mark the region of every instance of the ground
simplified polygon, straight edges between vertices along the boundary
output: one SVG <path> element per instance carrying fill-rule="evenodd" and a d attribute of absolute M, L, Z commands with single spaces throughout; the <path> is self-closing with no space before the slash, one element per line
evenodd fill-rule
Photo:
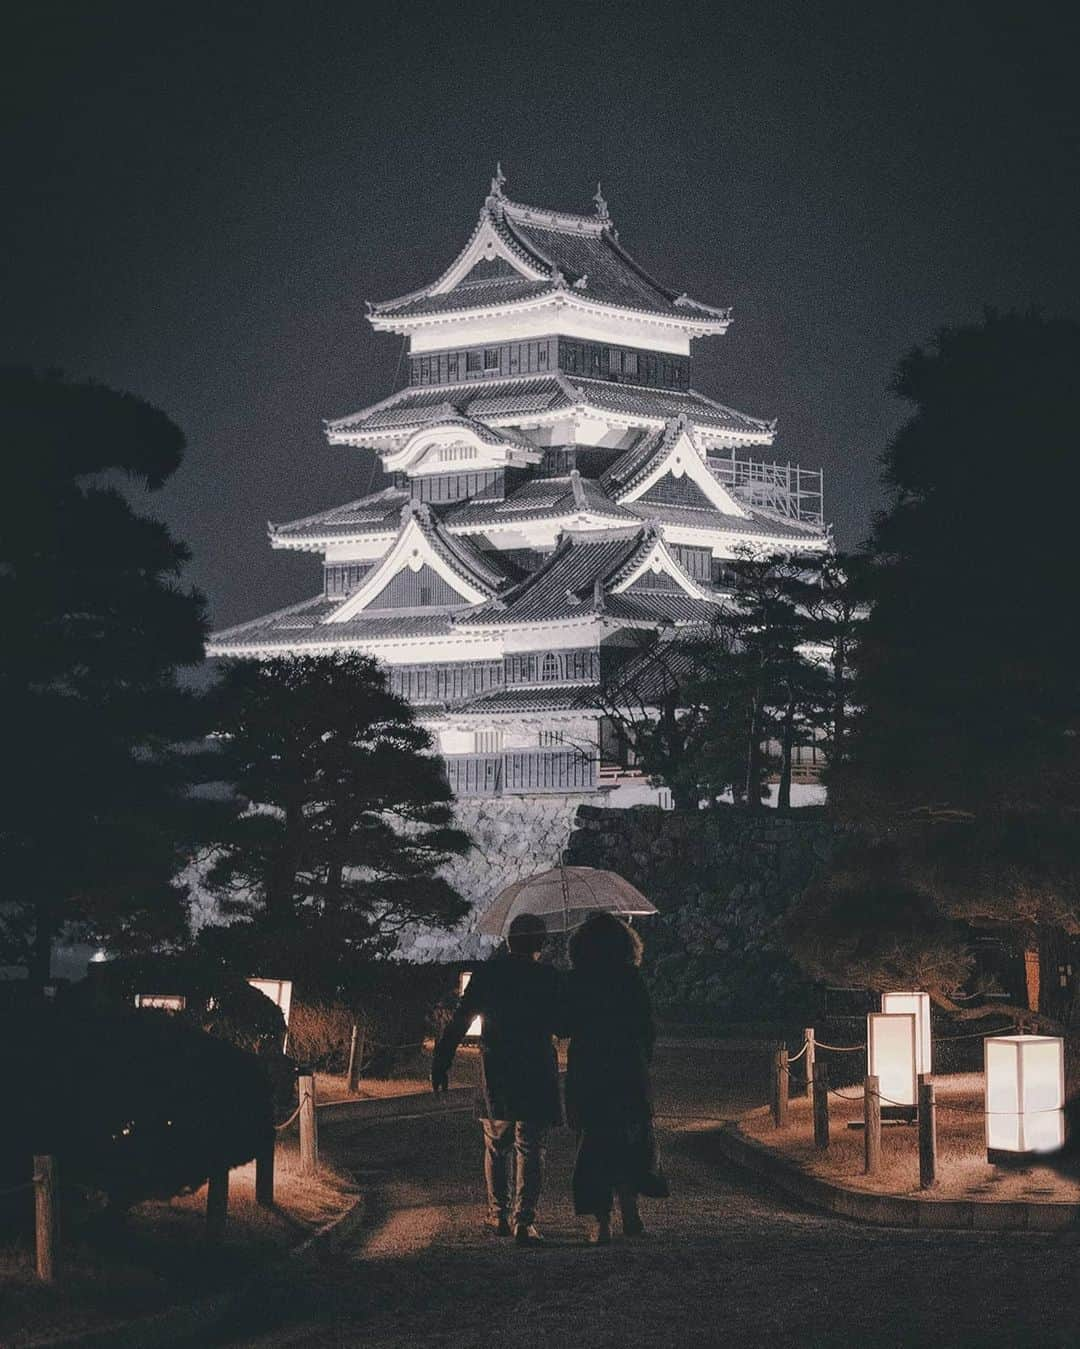
<path fill-rule="evenodd" d="M 135 1205 L 124 1225 L 110 1224 L 93 1211 L 83 1212 L 65 1235 L 60 1276 L 54 1288 L 39 1284 L 34 1274 L 29 1239 L 0 1242 L 0 1347 L 11 1349 L 30 1341 L 93 1331 L 227 1290 L 278 1259 L 312 1232 L 346 1211 L 356 1198 L 349 1178 L 327 1165 L 314 1177 L 301 1176 L 295 1135 L 279 1143 L 276 1164 L 276 1209 L 271 1213 L 254 1202 L 254 1162 L 230 1171 L 228 1231 L 225 1242 L 214 1246 L 205 1240 L 205 1186 L 193 1195 Z M 26 1209 L 26 1231 L 32 1228 L 32 1210 Z"/>
<path fill-rule="evenodd" d="M 673 1198 L 644 1205 L 650 1236 L 598 1249 L 584 1243 L 584 1224 L 572 1215 L 566 1194 L 574 1142 L 566 1131 L 553 1135 L 542 1221 L 549 1248 L 526 1252 L 480 1229 L 479 1129 L 468 1113 L 324 1128 L 323 1145 L 352 1169 L 365 1190 L 366 1220 L 346 1245 L 247 1299 L 219 1344 L 241 1349 L 312 1349 L 507 1346 L 524 1349 L 564 1345 L 592 1349 L 632 1346 L 853 1346 L 1050 1348 L 1076 1345 L 1080 1300 L 1078 1235 L 938 1233 L 866 1227 L 803 1210 L 772 1194 L 725 1163 L 716 1145 L 714 1116 L 731 1117 L 765 1099 L 765 1058 L 704 1047 L 660 1047 L 656 1071 L 662 1142 Z"/>

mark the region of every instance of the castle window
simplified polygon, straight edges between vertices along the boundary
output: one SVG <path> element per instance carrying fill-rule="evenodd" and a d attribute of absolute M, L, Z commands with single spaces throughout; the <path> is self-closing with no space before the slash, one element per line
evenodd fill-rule
<path fill-rule="evenodd" d="M 502 748 L 503 734 L 502 730 L 483 730 L 474 732 L 474 753 L 495 753 L 500 752 Z"/>
<path fill-rule="evenodd" d="M 470 351 L 466 353 L 466 372 L 479 372 L 483 369 L 482 353 L 478 351 Z"/>
<path fill-rule="evenodd" d="M 484 371 L 499 370 L 500 366 L 500 354 L 498 349 L 484 349 L 484 367 Z"/>
<path fill-rule="evenodd" d="M 622 352 L 616 348 L 608 348 L 608 357 L 609 375 L 616 378 L 622 371 Z"/>
<path fill-rule="evenodd" d="M 565 744 L 565 733 L 561 731 L 547 730 L 541 730 L 539 733 L 538 743 L 540 747 L 545 747 L 560 746 Z"/>
<path fill-rule="evenodd" d="M 544 682 L 557 681 L 560 677 L 560 662 L 558 657 L 554 652 L 549 652 L 544 655 L 540 673 L 540 680 Z"/>
<path fill-rule="evenodd" d="M 638 353 L 629 351 L 624 353 L 623 362 L 623 371 L 628 376 L 638 376 Z"/>

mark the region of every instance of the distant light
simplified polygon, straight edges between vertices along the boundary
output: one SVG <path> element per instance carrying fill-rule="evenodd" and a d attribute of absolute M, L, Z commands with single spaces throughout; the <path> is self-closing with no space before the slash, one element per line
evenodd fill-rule
<path fill-rule="evenodd" d="M 90 959 L 91 963 L 104 963 L 107 959 L 107 954 L 105 950 L 101 949 L 96 952 Z"/>
<path fill-rule="evenodd" d="M 483 1025 L 482 1016 L 474 1017 L 466 1032 L 466 1039 L 477 1039 L 481 1038 Z M 468 986 L 472 976 L 472 971 L 465 971 L 460 974 L 459 987 L 459 997 L 463 996 Z"/>
<path fill-rule="evenodd" d="M 1064 1040 L 1059 1037 L 1019 1034 L 987 1037 L 984 1041 L 986 1130 L 987 1155 L 990 1162 L 1014 1160 L 1033 1154 L 1054 1152 L 1064 1145 Z"/>

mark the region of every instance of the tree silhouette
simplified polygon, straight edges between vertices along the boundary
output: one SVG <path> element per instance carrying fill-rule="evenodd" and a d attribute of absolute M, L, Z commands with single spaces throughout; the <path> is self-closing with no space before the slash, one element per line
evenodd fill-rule
<path fill-rule="evenodd" d="M 62 937 L 81 936 L 123 950 L 143 950 L 181 935 L 184 925 L 183 892 L 171 883 L 202 808 L 187 792 L 200 758 L 174 749 L 196 729 L 195 699 L 176 685 L 177 669 L 202 661 L 205 631 L 203 598 L 177 581 L 189 553 L 160 522 L 135 512 L 120 491 L 117 478 L 156 490 L 180 465 L 184 436 L 166 415 L 137 398 L 97 385 L 16 369 L 0 370 L 0 434 L 7 479 L 0 507 L 0 601 L 4 638 L 0 693 L 4 722 L 5 772 L 0 827 L 4 890 L 0 911 L 0 960 L 27 965 L 36 986 L 48 981 L 53 945 Z"/>
<path fill-rule="evenodd" d="M 450 928 L 468 912 L 468 905 L 437 871 L 454 856 L 466 852 L 472 841 L 452 824 L 452 794 L 427 732 L 418 724 L 408 703 L 389 690 L 384 673 L 370 656 L 347 654 L 229 662 L 212 697 L 215 729 L 221 752 L 219 774 L 238 794 L 238 807 L 215 837 L 208 882 L 226 918 L 246 920 L 231 932 L 244 951 L 258 945 L 265 958 L 288 957 L 291 968 L 304 950 L 310 966 L 326 970 L 360 956 L 388 954 L 403 928 L 418 921 Z"/>

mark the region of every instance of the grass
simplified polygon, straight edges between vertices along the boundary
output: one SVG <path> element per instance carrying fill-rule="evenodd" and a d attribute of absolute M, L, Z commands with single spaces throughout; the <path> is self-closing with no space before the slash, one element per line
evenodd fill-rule
<path fill-rule="evenodd" d="M 815 1175 L 867 1193 L 896 1195 L 926 1195 L 919 1189 L 918 1136 L 916 1125 L 884 1125 L 882 1131 L 882 1166 L 874 1177 L 863 1175 L 863 1132 L 846 1126 L 863 1118 L 862 1092 L 853 1086 L 829 1096 L 830 1146 L 825 1152 L 814 1147 L 811 1107 L 807 1097 L 795 1097 L 790 1100 L 788 1126 L 775 1130 L 768 1108 L 755 1109 L 740 1122 L 745 1133 Z M 937 1107 L 938 1181 L 931 1194 L 936 1199 L 1067 1202 L 1080 1204 L 1080 1181 L 1057 1166 L 1043 1163 L 1020 1169 L 988 1164 L 984 1135 L 982 1074 L 970 1073 L 935 1077 Z"/>
<path fill-rule="evenodd" d="M 230 1171 L 229 1210 L 225 1240 L 217 1246 L 206 1241 L 204 1231 L 206 1189 L 167 1201 L 148 1201 L 133 1208 L 124 1224 L 107 1223 L 100 1212 L 84 1212 L 69 1221 L 63 1244 L 60 1277 L 54 1287 L 41 1286 L 34 1273 L 32 1244 L 33 1206 L 28 1202 L 22 1224 L 27 1238 L 0 1243 L 0 1345 L 12 1349 L 41 1340 L 104 1328 L 226 1290 L 274 1259 L 282 1257 L 308 1235 L 347 1210 L 355 1200 L 355 1188 L 347 1174 L 324 1165 L 314 1177 L 301 1176 L 295 1135 L 277 1146 L 275 1188 L 276 1207 L 270 1211 L 255 1204 L 253 1162 Z"/>

